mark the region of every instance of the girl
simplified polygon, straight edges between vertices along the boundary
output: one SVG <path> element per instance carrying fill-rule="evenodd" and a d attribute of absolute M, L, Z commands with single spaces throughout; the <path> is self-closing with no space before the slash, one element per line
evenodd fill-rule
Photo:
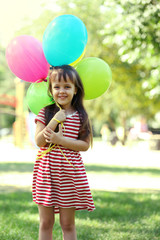
<path fill-rule="evenodd" d="M 75 215 L 75 210 L 84 210 L 93 211 L 95 208 L 89 187 L 84 165 L 79 151 L 87 151 L 92 140 L 91 128 L 89 123 L 88 116 L 85 110 L 82 102 L 84 95 L 84 91 L 80 77 L 74 68 L 68 65 L 64 65 L 60 67 L 52 67 L 49 77 L 49 94 L 53 96 L 55 104 L 46 107 L 41 110 L 35 120 L 37 124 L 35 137 L 36 143 L 40 148 L 37 159 L 35 163 L 33 178 L 33 201 L 38 204 L 40 219 L 39 236 L 39 240 L 52 240 L 52 231 L 54 223 L 54 213 L 60 213 L 60 222 L 64 240 L 76 240 Z"/>

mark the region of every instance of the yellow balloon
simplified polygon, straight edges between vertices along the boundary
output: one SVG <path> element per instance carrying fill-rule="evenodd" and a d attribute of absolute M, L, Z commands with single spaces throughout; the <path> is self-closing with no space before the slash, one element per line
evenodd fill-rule
<path fill-rule="evenodd" d="M 82 59 L 86 51 L 86 47 L 83 52 L 79 58 L 73 62 L 68 65 L 74 66 Z"/>

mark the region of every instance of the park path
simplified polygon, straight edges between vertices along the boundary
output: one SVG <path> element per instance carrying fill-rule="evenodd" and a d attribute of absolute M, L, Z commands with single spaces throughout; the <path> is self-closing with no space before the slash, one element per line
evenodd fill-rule
<path fill-rule="evenodd" d="M 138 191 L 142 192 L 153 191 L 160 191 L 160 151 L 149 151 L 148 146 L 141 143 L 141 144 L 133 148 L 125 147 L 120 146 L 112 147 L 102 142 L 94 142 L 93 148 L 88 150 L 87 152 L 82 152 L 82 156 L 85 164 L 89 182 L 91 189 L 103 190 L 112 191 Z M 6 171 L 1 171 L 0 182 L 0 190 L 13 189 L 27 189 L 31 190 L 32 178 L 32 173 L 31 168 L 34 162 L 37 153 L 37 149 L 26 146 L 27 147 L 23 149 L 15 148 L 12 143 L 0 142 L 1 156 L 3 156 L 0 161 L 2 164 L 9 163 L 11 164 L 15 162 L 18 163 L 25 163 L 32 165 L 27 173 L 27 170 L 21 173 L 17 171 L 12 172 Z"/>

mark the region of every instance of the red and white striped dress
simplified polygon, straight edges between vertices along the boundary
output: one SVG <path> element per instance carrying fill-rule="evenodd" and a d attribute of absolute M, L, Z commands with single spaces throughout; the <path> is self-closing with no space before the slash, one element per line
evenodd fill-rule
<path fill-rule="evenodd" d="M 36 160 L 34 168 L 33 179 L 33 184 L 32 188 L 33 200 L 35 203 L 44 205 L 49 207 L 54 206 L 54 212 L 59 214 L 59 208 L 73 208 L 73 207 L 77 210 L 84 210 L 93 211 L 95 208 L 89 186 L 85 169 L 80 152 L 76 151 L 70 150 L 59 145 L 60 149 L 57 147 L 51 150 L 52 151 L 47 153 L 41 158 Z M 75 140 L 77 139 L 80 127 L 80 119 L 77 111 L 72 114 L 66 117 L 66 121 L 64 123 L 63 133 L 65 137 Z M 39 121 L 45 125 L 45 112 L 43 108 L 37 116 L 35 120 L 36 122 Z M 43 151 L 47 149 L 47 147 L 41 147 L 38 153 L 38 156 Z M 65 159 L 67 158 L 69 162 Z"/>

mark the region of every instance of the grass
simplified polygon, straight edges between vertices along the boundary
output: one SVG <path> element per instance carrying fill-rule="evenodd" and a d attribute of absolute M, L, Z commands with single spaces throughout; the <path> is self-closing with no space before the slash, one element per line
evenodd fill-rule
<path fill-rule="evenodd" d="M 92 172 L 98 174 L 108 173 L 117 174 L 142 174 L 154 176 L 159 176 L 160 174 L 160 169 L 154 168 L 147 168 L 129 167 L 116 166 L 98 165 L 95 164 L 91 165 L 86 165 L 86 170 L 88 173 Z"/>
<path fill-rule="evenodd" d="M 120 192 L 92 190 L 96 210 L 90 213 L 86 211 L 76 211 L 76 221 L 78 240 L 160 240 L 160 191 L 152 189 L 148 186 L 140 192 L 135 192 L 130 188 L 131 184 L 124 192 Z M 37 240 L 38 238 L 39 219 L 37 205 L 32 202 L 31 186 L 33 167 L 32 159 L 29 163 L 25 160 L 22 162 L 10 162 L 4 161 L 0 162 L 0 240 Z M 124 180 L 120 183 L 123 184 L 128 180 L 140 181 L 146 181 L 145 186 L 151 181 L 153 181 L 153 185 L 160 181 L 160 168 L 153 165 L 152 167 L 136 166 L 123 166 L 100 164 L 91 162 L 90 164 L 86 165 L 86 170 L 88 175 L 94 183 L 98 179 L 108 186 L 113 182 Z M 53 239 L 62 240 L 61 229 L 59 225 L 59 216 L 56 214 L 56 222 L 54 228 Z M 147 189 L 152 191 L 145 192 Z"/>
<path fill-rule="evenodd" d="M 94 212 L 89 213 L 84 211 L 80 211 L 76 213 L 77 236 L 79 240 L 121 240 L 156 240 L 160 239 L 160 194 L 156 193 L 149 194 L 112 192 L 102 191 L 92 191 L 96 208 Z M 37 205 L 32 202 L 31 192 L 14 192 L 12 193 L 6 193 L 0 194 L 0 209 L 1 207 L 0 216 L 0 240 L 38 240 L 38 223 L 39 225 Z M 54 229 L 54 239 L 58 240 L 62 240 L 60 225 L 59 227 L 58 215 L 56 215 L 56 223 Z"/>
<path fill-rule="evenodd" d="M 145 174 L 153 176 L 160 176 L 160 169 L 158 168 L 146 168 L 140 167 L 142 168 L 136 167 L 119 166 L 105 165 L 89 164 L 87 165 L 86 163 L 85 167 L 87 172 L 89 173 L 91 172 L 97 174 L 110 173 L 110 172 L 114 174 L 139 174 Z M 16 173 L 25 173 L 29 172 L 32 173 L 33 169 L 33 163 L 19 162 L 1 162 L 0 165 L 0 173 L 5 173 L 5 174 L 9 172 Z"/>

